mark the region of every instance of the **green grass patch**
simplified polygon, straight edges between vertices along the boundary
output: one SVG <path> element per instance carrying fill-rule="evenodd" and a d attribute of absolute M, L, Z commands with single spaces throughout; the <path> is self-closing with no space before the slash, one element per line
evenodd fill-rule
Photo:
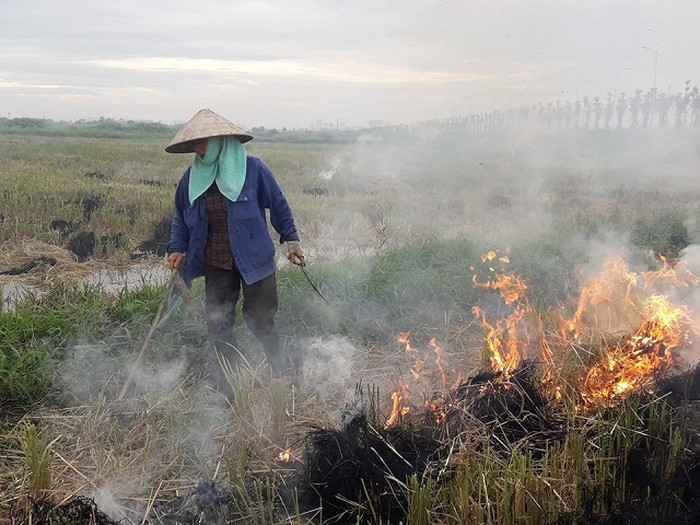
<path fill-rule="evenodd" d="M 468 268 L 475 258 L 471 243 L 464 241 L 426 241 L 403 249 L 396 249 L 379 256 L 308 267 L 307 274 L 330 304 L 326 304 L 315 292 L 300 269 L 295 267 L 283 268 L 278 275 L 280 306 L 278 321 L 281 333 L 286 336 L 314 336 L 331 333 L 344 333 L 355 338 L 384 341 L 393 337 L 397 331 L 420 327 L 439 327 L 447 311 L 467 315 L 476 292 L 471 288 Z M 115 352 L 135 352 L 152 321 L 165 288 L 145 286 L 137 290 L 125 290 L 116 295 L 109 295 L 97 288 L 59 282 L 45 296 L 35 299 L 30 298 L 16 307 L 14 311 L 0 313 L 0 392 L 5 400 L 34 401 L 48 390 L 55 368 L 77 342 L 106 344 Z M 157 335 L 163 341 L 153 343 L 163 347 L 170 345 L 191 345 L 204 344 L 204 326 L 182 307 L 179 321 L 166 333 Z M 197 280 L 193 292 L 203 300 L 202 283 Z M 247 333 L 243 323 L 239 322 L 238 330 Z"/>
<path fill-rule="evenodd" d="M 690 243 L 685 214 L 676 210 L 660 210 L 656 213 L 645 215 L 637 219 L 632 230 L 631 240 L 636 245 L 650 249 L 656 254 L 671 258 L 677 258 L 681 250 L 687 247 Z"/>
<path fill-rule="evenodd" d="M 280 292 L 280 320 L 284 332 L 299 335 L 316 335 L 330 332 L 341 333 L 365 339 L 384 341 L 395 336 L 395 332 L 420 327 L 438 327 L 444 324 L 445 314 L 470 315 L 469 308 L 479 292 L 471 287 L 469 266 L 475 262 L 475 249 L 470 241 L 448 241 L 427 240 L 402 248 L 391 249 L 378 256 L 307 267 L 305 273 L 330 305 L 320 298 L 300 268 L 288 267 L 279 272 Z"/>
<path fill-rule="evenodd" d="M 48 392 L 56 368 L 65 358 L 69 350 L 78 342 L 96 342 L 106 340 L 118 330 L 130 333 L 134 344 L 149 324 L 164 291 L 161 287 L 145 287 L 136 291 L 125 290 L 116 295 L 106 294 L 98 288 L 72 283 L 59 283 L 51 287 L 46 294 L 40 298 L 28 297 L 13 310 L 0 312 L 0 397 L 8 404 L 33 402 Z"/>

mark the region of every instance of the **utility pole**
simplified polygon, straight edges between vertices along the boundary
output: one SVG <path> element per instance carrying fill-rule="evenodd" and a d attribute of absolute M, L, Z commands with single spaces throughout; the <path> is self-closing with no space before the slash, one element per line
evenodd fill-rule
<path fill-rule="evenodd" d="M 654 68 L 654 76 L 653 85 L 654 91 L 656 91 L 657 85 L 657 80 L 658 58 L 658 50 L 653 48 L 652 48 L 642 45 L 641 48 L 649 51 L 653 52 L 655 57 Z"/>
<path fill-rule="evenodd" d="M 623 68 L 623 69 L 615 71 L 614 76 L 614 82 L 613 97 L 614 101 L 616 99 L 617 91 L 617 84 L 618 74 L 628 70 L 631 68 L 627 67 Z"/>

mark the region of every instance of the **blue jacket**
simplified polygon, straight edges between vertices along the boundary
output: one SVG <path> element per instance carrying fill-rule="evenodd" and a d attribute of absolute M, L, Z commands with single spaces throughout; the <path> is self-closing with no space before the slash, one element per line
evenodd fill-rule
<path fill-rule="evenodd" d="M 270 209 L 270 222 L 280 236 L 280 243 L 299 240 L 291 210 L 287 201 L 268 167 L 259 158 L 248 156 L 245 182 L 236 202 L 227 200 L 229 238 L 235 262 L 245 282 L 250 285 L 276 272 L 274 245 L 268 230 L 265 209 Z M 188 194 L 190 168 L 183 175 L 178 185 L 175 196 L 175 211 L 171 231 L 171 241 L 168 246 L 168 253 L 177 252 L 187 253 L 182 275 L 188 287 L 193 279 L 204 274 L 205 264 L 205 246 L 208 228 L 208 220 L 204 194 L 191 203 Z"/>

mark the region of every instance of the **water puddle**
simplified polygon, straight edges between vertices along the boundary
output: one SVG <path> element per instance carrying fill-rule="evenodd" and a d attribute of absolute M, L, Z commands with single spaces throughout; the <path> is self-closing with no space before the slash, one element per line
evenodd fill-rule
<path fill-rule="evenodd" d="M 157 286 L 166 284 L 170 276 L 170 271 L 163 265 L 150 266 L 140 265 L 124 269 L 100 269 L 83 280 L 87 285 L 96 287 L 108 293 L 117 293 L 126 289 L 131 290 L 135 290 L 145 286 Z"/>
<path fill-rule="evenodd" d="M 39 297 L 43 293 L 39 287 L 26 284 L 14 281 L 11 281 L 0 285 L 0 311 L 12 311 L 16 304 L 29 297 Z"/>
<path fill-rule="evenodd" d="M 143 264 L 121 269 L 111 269 L 107 268 L 99 269 L 81 280 L 85 285 L 99 289 L 110 294 L 116 294 L 123 290 L 137 290 L 145 286 L 158 286 L 166 284 L 170 276 L 170 271 L 161 264 L 155 265 L 147 265 Z M 47 292 L 40 286 L 25 283 L 18 279 L 10 280 L 0 284 L 0 306 L 2 311 L 12 311 L 18 303 L 30 297 L 38 298 Z"/>

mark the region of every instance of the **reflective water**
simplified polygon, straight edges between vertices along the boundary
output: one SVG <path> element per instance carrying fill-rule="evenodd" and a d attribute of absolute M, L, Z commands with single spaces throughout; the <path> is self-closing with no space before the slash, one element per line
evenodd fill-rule
<path fill-rule="evenodd" d="M 19 282 L 11 281 L 0 285 L 0 306 L 2 311 L 9 311 L 13 310 L 15 305 L 26 297 L 30 296 L 39 297 L 42 293 L 39 287 L 29 285 Z"/>
<path fill-rule="evenodd" d="M 141 265 L 135 266 L 125 269 L 102 269 L 95 272 L 84 280 L 86 284 L 97 287 L 108 293 L 116 293 L 124 289 L 134 290 L 144 286 L 162 285 L 166 283 L 170 275 L 170 271 L 162 265 L 153 266 Z"/>
<path fill-rule="evenodd" d="M 168 280 L 171 272 L 161 264 L 151 265 L 142 264 L 122 269 L 99 269 L 82 280 L 86 285 L 98 288 L 108 293 L 117 293 L 123 289 L 135 290 L 145 286 L 164 285 Z M 2 311 L 12 311 L 17 303 L 28 297 L 39 297 L 46 292 L 42 287 L 25 283 L 18 279 L 4 282 L 0 286 L 0 304 Z"/>

